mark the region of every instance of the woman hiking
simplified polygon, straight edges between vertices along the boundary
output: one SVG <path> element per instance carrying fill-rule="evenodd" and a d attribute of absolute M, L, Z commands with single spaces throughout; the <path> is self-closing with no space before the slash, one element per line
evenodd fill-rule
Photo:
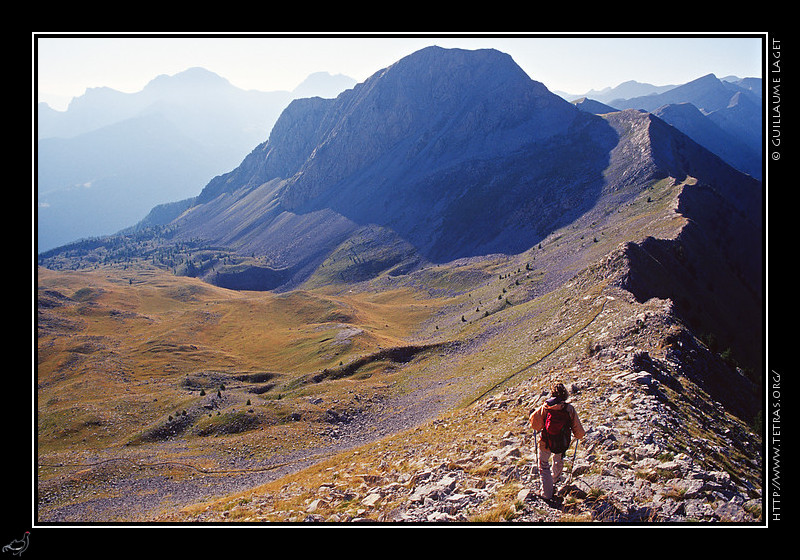
<path fill-rule="evenodd" d="M 540 434 L 537 447 L 538 455 L 538 464 L 542 488 L 542 497 L 548 501 L 552 498 L 554 491 L 554 480 L 558 480 L 563 468 L 563 456 L 569 447 L 572 436 L 581 440 L 585 435 L 585 431 L 581 424 L 574 406 L 566 402 L 569 396 L 566 387 L 561 383 L 556 383 L 552 388 L 551 397 L 531 414 L 529 420 L 530 426 Z M 550 467 L 550 459 L 552 455 L 553 461 L 552 474 Z"/>

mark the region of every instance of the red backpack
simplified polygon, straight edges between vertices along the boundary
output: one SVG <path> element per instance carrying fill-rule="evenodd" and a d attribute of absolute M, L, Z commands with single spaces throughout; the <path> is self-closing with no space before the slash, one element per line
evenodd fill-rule
<path fill-rule="evenodd" d="M 553 453 L 565 453 L 571 444 L 571 418 L 566 407 L 558 409 L 545 409 L 544 428 L 542 432 L 542 436 L 546 446 Z"/>

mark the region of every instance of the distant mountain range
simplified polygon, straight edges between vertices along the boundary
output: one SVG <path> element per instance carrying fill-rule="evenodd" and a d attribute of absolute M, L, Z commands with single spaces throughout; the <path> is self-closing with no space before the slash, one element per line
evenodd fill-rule
<path fill-rule="evenodd" d="M 586 98 L 607 104 L 611 104 L 620 99 L 627 99 L 658 94 L 673 89 L 675 85 L 656 86 L 656 85 L 629 80 L 614 87 L 609 87 L 599 90 L 592 89 L 583 94 L 571 94 L 564 92 L 555 92 L 564 98 L 570 101 L 574 101 L 581 98 Z"/>
<path fill-rule="evenodd" d="M 721 80 L 710 74 L 682 85 L 658 87 L 634 82 L 627 82 L 615 88 L 569 97 L 581 109 L 598 114 L 623 109 L 636 109 L 651 112 L 677 128 L 736 168 L 758 179 L 762 178 L 762 80 L 758 78 L 745 78 L 727 77 Z"/>
<path fill-rule="evenodd" d="M 114 233 L 139 221 L 156 205 L 194 196 L 209 179 L 236 166 L 251 149 L 265 138 L 280 113 L 293 98 L 315 95 L 333 97 L 356 83 L 350 78 L 322 73 L 312 75 L 293 91 L 258 92 L 238 89 L 222 77 L 201 68 L 192 68 L 173 76 L 157 76 L 140 92 L 124 93 L 108 88 L 92 88 L 73 100 L 66 111 L 56 111 L 41 102 L 37 108 L 37 187 L 38 251 L 46 250 L 80 238 Z"/>

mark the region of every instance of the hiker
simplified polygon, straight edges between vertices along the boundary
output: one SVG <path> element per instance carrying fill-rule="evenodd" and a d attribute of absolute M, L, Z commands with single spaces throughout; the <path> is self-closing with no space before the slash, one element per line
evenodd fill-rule
<path fill-rule="evenodd" d="M 560 383 L 556 383 L 552 389 L 550 398 L 533 412 L 529 419 L 530 426 L 540 434 L 537 447 L 538 451 L 538 464 L 542 488 L 542 496 L 548 500 L 552 498 L 554 491 L 554 480 L 558 480 L 563 468 L 563 455 L 568 450 L 572 436 L 580 440 L 586 435 L 574 406 L 566 402 L 569 396 L 566 387 Z M 553 468 L 551 474 L 550 463 L 551 455 L 553 459 Z"/>

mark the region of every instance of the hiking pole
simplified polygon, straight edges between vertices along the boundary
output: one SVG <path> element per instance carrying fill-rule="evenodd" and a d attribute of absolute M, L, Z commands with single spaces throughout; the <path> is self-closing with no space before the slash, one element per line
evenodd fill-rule
<path fill-rule="evenodd" d="M 536 449 L 534 461 L 532 461 L 531 468 L 531 477 L 535 468 L 538 477 L 538 461 L 539 457 L 538 442 L 537 431 L 535 429 L 534 432 L 535 451 Z"/>
<path fill-rule="evenodd" d="M 579 440 L 576 437 L 575 444 L 575 449 L 573 455 L 572 464 L 571 466 L 569 479 L 567 483 L 568 486 L 571 482 L 573 475 L 578 445 Z"/>
<path fill-rule="evenodd" d="M 534 461 L 532 462 L 531 469 L 531 476 L 535 468 L 538 476 L 539 474 L 538 465 L 539 455 L 538 432 L 534 429 L 534 439 L 536 452 Z M 535 412 L 537 406 L 540 399 L 544 393 L 540 392 L 533 404 L 533 411 Z"/>

